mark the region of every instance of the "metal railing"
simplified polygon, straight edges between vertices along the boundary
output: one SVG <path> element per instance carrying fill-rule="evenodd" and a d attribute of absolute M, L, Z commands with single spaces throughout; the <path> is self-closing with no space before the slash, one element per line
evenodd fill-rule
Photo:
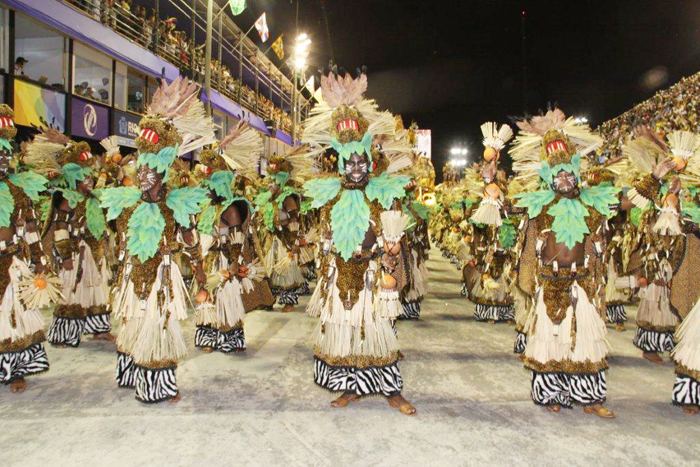
<path fill-rule="evenodd" d="M 214 28 L 213 47 L 212 73 L 211 86 L 218 92 L 268 121 L 272 121 L 274 126 L 286 132 L 291 130 L 291 116 L 284 110 L 291 107 L 291 81 L 260 52 L 253 42 L 246 38 L 240 43 L 243 32 L 225 14 L 220 16 Z M 151 51 L 179 68 L 181 73 L 201 83 L 204 79 L 204 44 L 195 44 L 191 38 L 197 36 L 197 30 L 204 31 L 206 26 L 206 0 L 168 0 L 170 4 L 191 20 L 192 31 L 188 34 L 176 28 L 173 23 L 158 18 L 158 12 L 145 6 L 131 2 L 123 3 L 118 0 L 62 0 L 82 12 L 109 27 L 119 34 Z M 240 81 L 239 73 L 255 76 L 255 90 Z M 302 97 L 302 115 L 308 114 L 310 102 Z M 258 91 L 260 85 L 266 88 L 267 96 Z M 159 2 L 144 2 L 151 7 Z M 221 8 L 214 7 L 217 13 Z M 256 66 L 252 60 L 261 65 Z"/>

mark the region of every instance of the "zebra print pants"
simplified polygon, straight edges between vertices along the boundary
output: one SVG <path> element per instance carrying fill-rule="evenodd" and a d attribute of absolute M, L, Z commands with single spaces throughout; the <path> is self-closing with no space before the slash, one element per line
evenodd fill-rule
<path fill-rule="evenodd" d="M 685 406 L 700 406 L 700 384 L 697 380 L 685 375 L 677 374 L 672 393 L 672 402 L 674 405 Z"/>
<path fill-rule="evenodd" d="M 527 335 L 521 332 L 517 332 L 516 339 L 514 345 L 514 353 L 518 354 L 522 354 L 524 353 L 527 342 Z"/>
<path fill-rule="evenodd" d="M 540 373 L 532 371 L 531 395 L 535 404 L 544 406 L 559 405 L 563 407 L 571 407 L 573 403 L 584 405 L 602 404 L 606 400 L 607 386 L 604 370 L 593 374 Z"/>
<path fill-rule="evenodd" d="M 624 305 L 619 304 L 617 305 L 608 305 L 606 308 L 606 318 L 608 323 L 626 323 L 627 319 L 626 311 Z"/>
<path fill-rule="evenodd" d="M 402 302 L 403 313 L 397 319 L 419 319 L 421 310 L 421 299 L 418 300 Z"/>
<path fill-rule="evenodd" d="M 514 319 L 514 307 L 512 304 L 508 305 L 493 305 L 475 304 L 474 318 L 478 321 L 505 321 Z"/>
<path fill-rule="evenodd" d="M 634 345 L 645 352 L 660 352 L 671 351 L 675 347 L 674 334 L 672 331 L 664 332 L 651 331 L 638 327 L 633 340 Z"/>
<path fill-rule="evenodd" d="M 16 379 L 35 374 L 46 372 L 49 368 L 49 364 L 46 352 L 42 343 L 40 342 L 34 344 L 23 350 L 12 352 L 0 353 L 0 382 L 8 384 Z"/>
<path fill-rule="evenodd" d="M 111 331 L 110 314 L 105 312 L 104 314 L 93 315 L 89 315 L 86 317 L 84 329 L 84 334 L 96 334 L 107 333 Z"/>
<path fill-rule="evenodd" d="M 460 294 L 465 297 L 468 295 L 467 286 L 465 282 L 462 282 L 462 284 Z"/>
<path fill-rule="evenodd" d="M 70 318 L 55 316 L 54 315 L 48 332 L 47 339 L 52 345 L 64 345 L 72 347 L 78 347 L 84 332 L 86 322 L 85 318 Z"/>
<path fill-rule="evenodd" d="M 128 388 L 135 388 L 136 374 L 135 364 L 132 357 L 129 355 L 121 352 L 117 352 L 118 360 L 117 358 L 116 380 L 119 387 Z"/>
<path fill-rule="evenodd" d="M 329 365 L 319 358 L 315 358 L 314 379 L 316 384 L 328 390 L 335 392 L 353 393 L 360 397 L 380 394 L 389 397 L 400 394 L 403 385 L 403 381 L 397 363 L 381 367 L 369 367 L 360 369 L 352 367 L 338 367 Z"/>
<path fill-rule="evenodd" d="M 298 296 L 311 295 L 311 290 L 307 281 L 302 286 L 298 288 L 295 292 Z"/>
<path fill-rule="evenodd" d="M 176 380 L 176 366 L 160 369 L 153 369 L 135 365 L 136 370 L 135 385 L 135 396 L 138 401 L 145 403 L 159 403 L 178 396 L 178 388 Z"/>
<path fill-rule="evenodd" d="M 298 297 L 297 290 L 286 290 L 276 289 L 272 292 L 277 298 L 277 303 L 283 305 L 294 305 L 298 304 Z"/>
<path fill-rule="evenodd" d="M 246 347 L 243 328 L 239 328 L 233 329 L 227 332 L 222 332 L 210 326 L 197 326 L 195 333 L 195 347 L 209 347 L 227 354 L 237 349 L 245 349 Z"/>

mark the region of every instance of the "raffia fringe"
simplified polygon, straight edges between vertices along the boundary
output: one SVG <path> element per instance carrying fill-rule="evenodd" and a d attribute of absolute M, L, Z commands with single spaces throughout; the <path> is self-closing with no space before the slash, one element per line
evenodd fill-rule
<path fill-rule="evenodd" d="M 675 338 L 677 344 L 671 354 L 674 360 L 679 364 L 695 372 L 700 371 L 700 301 L 694 305 L 691 311 L 686 317 L 676 331 Z"/>
<path fill-rule="evenodd" d="M 26 308 L 20 297 L 19 284 L 24 277 L 29 277 L 31 272 L 25 262 L 14 256 L 8 272 L 10 276 L 10 282 L 4 292 L 0 306 L 0 341 L 16 341 L 44 330 L 44 320 L 38 308 Z"/>
<path fill-rule="evenodd" d="M 502 226 L 502 220 L 500 212 L 501 205 L 499 201 L 490 197 L 486 196 L 482 198 L 482 199 L 478 208 L 472 217 L 473 222 L 489 225 L 498 226 Z"/>
<path fill-rule="evenodd" d="M 639 193 L 636 188 L 632 187 L 627 193 L 627 196 L 630 202 L 631 202 L 637 207 L 643 210 L 647 209 L 652 200 L 650 200 Z"/>
<path fill-rule="evenodd" d="M 604 362 L 609 347 L 606 338 L 607 330 L 604 322 L 595 306 L 591 304 L 583 288 L 574 282 L 571 289 L 572 296 L 576 301 L 576 310 L 571 305 L 567 311 L 566 316 L 560 325 L 554 325 L 547 314 L 547 309 L 543 299 L 543 294 L 539 291 L 533 319 L 529 319 L 527 328 L 528 342 L 525 353 L 527 359 L 544 364 L 551 362 L 571 361 L 580 363 L 588 361 L 593 363 Z M 572 323 L 575 317 L 576 327 L 572 330 Z"/>

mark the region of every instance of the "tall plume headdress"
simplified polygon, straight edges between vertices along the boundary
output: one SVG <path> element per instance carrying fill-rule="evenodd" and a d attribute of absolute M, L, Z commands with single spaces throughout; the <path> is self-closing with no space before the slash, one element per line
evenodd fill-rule
<path fill-rule="evenodd" d="M 388 149 L 387 153 L 390 163 L 410 152 L 410 146 L 405 142 L 406 138 L 400 135 L 394 115 L 387 111 L 380 111 L 375 101 L 364 97 L 368 84 L 366 74 L 361 73 L 354 79 L 349 73 L 342 76 L 332 73 L 321 77 L 323 101 L 313 108 L 310 116 L 305 122 L 301 141 L 308 146 L 304 156 L 316 159 L 324 154 L 331 146 L 338 154 L 338 170 L 342 172 L 345 164 L 352 154 L 366 154 L 371 163 L 373 158 L 375 145 L 383 144 Z M 393 167 L 405 168 L 405 164 L 394 163 Z"/>
<path fill-rule="evenodd" d="M 185 78 L 179 77 L 171 83 L 162 82 L 148 107 L 146 116 L 139 122 L 140 132 L 136 142 L 139 151 L 138 166 L 145 165 L 164 175 L 164 180 L 168 180 L 170 167 L 177 157 L 216 142 L 213 120 L 208 116 L 202 103 L 197 97 L 199 86 Z"/>
<path fill-rule="evenodd" d="M 560 170 L 564 170 L 574 173 L 579 179 L 581 171 L 585 171 L 587 161 L 585 157 L 603 144 L 602 137 L 592 132 L 588 125 L 580 123 L 572 117 L 567 117 L 560 109 L 555 108 L 542 115 L 515 123 L 520 130 L 509 153 L 513 161 L 513 170 L 517 173 L 516 177 L 525 191 L 531 191 L 537 188 L 540 178 L 549 184 Z"/>

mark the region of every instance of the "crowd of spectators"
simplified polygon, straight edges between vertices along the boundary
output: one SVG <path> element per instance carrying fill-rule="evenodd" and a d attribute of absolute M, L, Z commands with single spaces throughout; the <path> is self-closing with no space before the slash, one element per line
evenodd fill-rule
<path fill-rule="evenodd" d="M 133 0 L 64 0 L 124 36 L 150 50 L 177 66 L 183 74 L 199 81 L 203 81 L 205 67 L 204 45 L 195 45 L 185 32 L 177 29 L 177 18 L 158 19 L 154 9 L 134 4 Z M 291 125 L 291 117 L 268 98 L 252 89 L 233 76 L 228 66 L 220 64 L 219 60 L 212 60 L 211 65 L 212 87 L 230 99 L 237 102 L 266 120 L 272 121 L 275 127 L 290 133 Z"/>
<path fill-rule="evenodd" d="M 686 130 L 700 133 L 700 121 L 698 114 L 700 107 L 700 72 L 696 74 L 683 79 L 675 85 L 657 92 L 653 97 L 637 105 L 623 114 L 600 125 L 598 130 L 605 141 L 601 154 L 608 158 L 614 158 L 620 155 L 622 146 L 638 125 L 648 126 L 662 138 L 668 133 L 675 130 Z"/>

